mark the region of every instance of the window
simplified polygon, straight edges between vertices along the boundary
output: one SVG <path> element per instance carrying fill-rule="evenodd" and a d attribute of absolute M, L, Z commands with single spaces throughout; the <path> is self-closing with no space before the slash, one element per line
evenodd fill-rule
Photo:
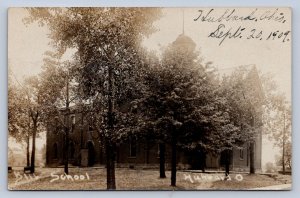
<path fill-rule="evenodd" d="M 96 153 L 95 152 L 94 144 L 93 142 L 89 140 L 87 143 L 88 155 L 88 166 L 93 166 L 95 162 Z"/>
<path fill-rule="evenodd" d="M 56 124 L 54 131 L 53 130 L 54 134 L 58 134 L 60 129 L 59 128 L 58 124 L 57 126 Z"/>
<path fill-rule="evenodd" d="M 87 122 L 88 126 L 88 131 L 91 132 L 95 130 L 96 129 L 98 129 L 93 127 L 97 126 L 95 124 L 97 121 L 93 115 L 92 115 L 88 117 L 88 124 Z"/>
<path fill-rule="evenodd" d="M 244 148 L 240 149 L 239 148 L 239 152 L 240 160 L 244 160 Z"/>
<path fill-rule="evenodd" d="M 53 126 L 54 128 L 53 132 L 54 134 L 58 134 L 60 129 L 59 126 L 59 120 L 58 116 L 55 116 L 55 120 L 53 124 L 55 124 Z"/>
<path fill-rule="evenodd" d="M 75 131 L 74 130 L 74 126 L 75 126 L 76 119 L 75 115 L 71 115 L 70 119 L 71 117 L 71 132 Z"/>
<path fill-rule="evenodd" d="M 75 115 L 71 115 L 71 124 L 74 125 L 75 125 L 76 119 Z"/>
<path fill-rule="evenodd" d="M 158 143 L 157 158 L 160 158 L 160 144 Z"/>
<path fill-rule="evenodd" d="M 90 124 L 89 123 L 89 127 L 88 131 L 91 132 L 94 130 L 92 125 Z"/>
<path fill-rule="evenodd" d="M 57 143 L 54 143 L 53 146 L 53 159 L 58 159 L 58 148 Z"/>
<path fill-rule="evenodd" d="M 73 142 L 70 142 L 69 147 L 69 157 L 70 159 L 74 159 L 75 147 Z"/>
<path fill-rule="evenodd" d="M 90 132 L 94 131 L 94 125 L 93 127 L 94 122 L 93 124 L 92 119 L 90 119 L 88 123 L 88 131 Z"/>
<path fill-rule="evenodd" d="M 131 138 L 130 140 L 129 149 L 129 157 L 136 157 L 136 151 L 137 147 L 136 140 L 135 138 Z"/>
<path fill-rule="evenodd" d="M 158 145 L 157 150 L 158 148 L 157 153 L 157 158 L 160 158 L 160 154 L 162 153 L 162 155 L 165 155 L 165 144 L 163 143 L 158 143 Z"/>

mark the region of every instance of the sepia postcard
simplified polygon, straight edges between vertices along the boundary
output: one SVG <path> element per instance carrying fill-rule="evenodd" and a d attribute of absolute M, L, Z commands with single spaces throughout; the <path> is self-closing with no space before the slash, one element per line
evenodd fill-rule
<path fill-rule="evenodd" d="M 292 36 L 291 23 L 292 9 L 286 7 L 200 8 L 84 7 L 22 7 L 8 8 L 8 190 L 210 190 L 292 190 L 292 151 L 291 54 Z"/>

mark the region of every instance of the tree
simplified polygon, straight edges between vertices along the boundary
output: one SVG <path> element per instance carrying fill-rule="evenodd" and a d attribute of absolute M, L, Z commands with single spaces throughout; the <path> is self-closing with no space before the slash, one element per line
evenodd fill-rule
<path fill-rule="evenodd" d="M 213 72 L 209 72 L 210 68 L 208 64 L 204 66 L 201 64 L 198 52 L 195 49 L 195 43 L 188 37 L 182 34 L 169 46 L 163 52 L 161 62 L 149 68 L 145 80 L 147 87 L 144 100 L 142 100 L 144 116 L 147 122 L 154 126 L 154 132 L 152 136 L 160 140 L 161 148 L 160 159 L 161 157 L 160 176 L 164 178 L 164 169 L 163 144 L 171 144 L 172 153 L 171 156 L 171 186 L 176 186 L 176 180 L 177 150 L 179 147 L 189 150 L 205 150 L 206 141 L 209 135 L 209 130 L 204 127 L 207 118 L 203 111 L 211 105 L 210 100 L 213 96 L 213 83 L 214 76 Z"/>
<path fill-rule="evenodd" d="M 18 140 L 16 141 L 21 141 L 26 140 L 27 148 L 27 166 L 30 166 L 32 174 L 35 170 L 35 145 L 37 133 L 42 129 L 42 119 L 41 121 L 42 110 L 46 108 L 42 105 L 47 95 L 46 92 L 47 91 L 43 92 L 39 78 L 35 76 L 32 76 L 25 79 L 23 85 L 16 79 L 19 86 L 11 86 L 9 89 L 9 125 L 12 125 L 9 128 L 10 134 Z M 32 136 L 32 140 L 31 157 L 30 156 L 30 151 L 29 146 L 30 136 Z M 13 73 L 10 74 L 13 75 Z"/>
<path fill-rule="evenodd" d="M 257 136 L 260 133 L 262 125 L 262 106 L 264 103 L 264 97 L 260 79 L 256 70 L 255 66 L 243 66 L 236 69 L 230 76 L 223 78 L 223 84 L 226 96 L 229 106 L 231 106 L 229 113 L 233 124 L 238 128 L 238 132 L 235 136 L 235 146 L 239 147 L 243 144 L 248 142 L 250 146 L 249 145 L 250 155 L 250 173 L 255 174 L 255 156 L 254 143 Z"/>
<path fill-rule="evenodd" d="M 286 172 L 286 168 L 290 170 L 292 169 L 292 146 L 290 140 L 285 142 L 284 157 L 282 152 L 280 155 L 276 155 L 276 165 L 283 167 L 281 168 L 285 167 L 284 172 L 282 168 L 283 174 Z M 284 159 L 284 163 L 283 161 Z"/>
<path fill-rule="evenodd" d="M 38 127 L 40 126 L 41 120 L 41 107 L 42 91 L 39 86 L 40 86 L 39 79 L 33 76 L 28 78 L 25 81 L 25 86 L 28 103 L 29 115 L 32 125 L 31 129 L 32 131 L 32 142 L 31 157 L 30 161 L 31 173 L 35 173 L 35 160 L 36 142 L 36 138 L 38 131 Z"/>
<path fill-rule="evenodd" d="M 29 161 L 30 155 L 29 143 L 31 132 L 31 122 L 29 114 L 28 102 L 28 98 L 26 96 L 26 90 L 19 84 L 19 86 L 13 83 L 12 79 L 14 76 L 12 72 L 13 71 L 9 71 L 8 80 L 8 128 L 9 136 L 15 138 L 17 142 L 23 142 L 25 141 L 27 146 L 26 149 L 26 161 L 27 166 L 30 166 L 30 159 Z M 19 83 L 18 81 L 16 82 Z"/>
<path fill-rule="evenodd" d="M 291 151 L 291 108 L 286 106 L 281 106 L 281 107 L 277 113 L 276 111 L 276 114 L 272 122 L 272 132 L 269 136 L 270 139 L 274 141 L 274 146 L 281 148 L 281 161 L 280 159 L 283 174 L 285 174 L 287 165 L 290 169 L 291 167 L 291 156 L 292 158 Z"/>
<path fill-rule="evenodd" d="M 37 76 L 31 76 L 25 79 L 24 86 L 23 86 L 26 99 L 26 104 L 28 111 L 31 125 L 32 141 L 31 157 L 30 161 L 31 169 L 31 173 L 35 173 L 35 160 L 36 142 L 36 138 L 39 132 L 43 131 L 46 127 L 46 124 L 48 120 L 49 113 L 56 101 L 57 93 L 57 84 L 51 84 L 46 80 L 50 80 L 44 75 L 48 75 L 46 71 L 46 73 L 42 73 Z"/>
<path fill-rule="evenodd" d="M 283 174 L 285 174 L 286 165 L 290 167 L 289 165 L 291 161 L 291 137 L 292 117 L 292 113 L 290 103 L 286 98 L 285 94 L 279 92 L 276 83 L 271 75 L 267 74 L 262 76 L 263 80 L 263 88 L 266 94 L 266 100 L 265 98 L 266 104 L 264 110 L 264 114 L 263 118 L 264 128 L 265 134 L 268 135 L 269 139 L 274 141 L 274 146 L 276 146 L 282 150 L 281 155 L 281 163 Z"/>
<path fill-rule="evenodd" d="M 144 36 L 153 32 L 152 22 L 159 18 L 159 9 L 131 8 L 45 8 L 43 9 L 28 9 L 30 14 L 26 21 L 29 22 L 38 21 L 41 25 L 46 24 L 51 31 L 49 36 L 52 40 L 58 51 L 62 53 L 68 48 L 75 48 L 77 60 L 80 64 L 81 75 L 82 74 L 80 83 L 84 88 L 85 95 L 89 98 L 96 99 L 105 105 L 105 112 L 107 116 L 106 129 L 104 136 L 106 140 L 107 166 L 107 189 L 116 189 L 115 179 L 114 160 L 115 143 L 112 141 L 117 134 L 113 131 L 116 111 L 114 104 L 118 104 L 116 100 L 116 89 L 128 92 L 130 91 L 118 86 L 116 75 L 129 73 L 134 70 L 130 68 L 134 65 L 138 65 L 137 61 L 139 57 L 137 51 Z M 93 71 L 86 68 L 93 68 Z M 99 106 L 95 108 L 99 109 Z"/>
<path fill-rule="evenodd" d="M 276 172 L 276 168 L 272 162 L 267 162 L 265 166 L 266 168 L 266 173 L 272 173 Z"/>
<path fill-rule="evenodd" d="M 69 172 L 68 168 L 69 158 L 69 134 L 72 126 L 79 123 L 70 123 L 70 116 L 71 112 L 70 109 L 70 105 L 77 104 L 80 109 L 82 102 L 81 93 L 79 89 L 78 84 L 75 77 L 77 72 L 72 68 L 72 63 L 67 61 L 63 62 L 60 61 L 60 57 L 57 53 L 49 52 L 44 53 L 47 55 L 44 59 L 44 65 L 43 70 L 39 75 L 42 80 L 41 82 L 44 90 L 47 94 L 48 99 L 44 101 L 44 117 L 43 121 L 45 126 L 53 126 L 53 122 L 56 125 L 55 128 L 61 128 L 60 132 L 64 134 L 64 171 L 67 175 Z"/>
<path fill-rule="evenodd" d="M 176 186 L 177 145 L 180 137 L 180 133 L 183 133 L 182 128 L 190 118 L 188 114 L 192 113 L 195 107 L 191 105 L 197 96 L 196 85 L 202 77 L 198 74 L 204 70 L 200 67 L 196 69 L 194 62 L 197 62 L 197 54 L 195 51 L 195 44 L 191 42 L 186 45 L 182 44 L 183 40 L 187 40 L 189 42 L 189 38 L 184 35 L 180 35 L 164 52 L 163 55 L 161 72 L 163 73 L 165 80 L 160 79 L 164 84 L 165 88 L 162 88 L 162 93 L 160 94 L 162 103 L 161 115 L 167 119 L 169 123 L 168 132 L 168 136 L 170 140 L 172 152 L 171 157 L 171 186 Z"/>

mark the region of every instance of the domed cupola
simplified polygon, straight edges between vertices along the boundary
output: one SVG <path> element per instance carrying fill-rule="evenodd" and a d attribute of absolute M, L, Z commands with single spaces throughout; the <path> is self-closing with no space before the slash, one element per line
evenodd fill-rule
<path fill-rule="evenodd" d="M 196 46 L 195 42 L 189 37 L 184 34 L 180 34 L 177 38 L 173 43 L 174 47 L 178 48 L 182 48 L 183 50 L 194 51 Z"/>
<path fill-rule="evenodd" d="M 176 40 L 172 43 L 173 47 L 180 50 L 181 51 L 187 52 L 189 53 L 194 51 L 196 47 L 196 43 L 188 36 L 185 35 L 185 31 L 184 18 L 184 10 L 182 13 L 182 34 L 179 35 Z"/>
<path fill-rule="evenodd" d="M 183 34 L 180 34 L 177 38 L 173 43 L 174 46 L 187 49 L 194 50 L 196 46 L 195 42 L 189 37 Z"/>

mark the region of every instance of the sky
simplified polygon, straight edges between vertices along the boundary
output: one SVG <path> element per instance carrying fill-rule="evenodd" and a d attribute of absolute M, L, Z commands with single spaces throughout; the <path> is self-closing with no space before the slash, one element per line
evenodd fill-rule
<path fill-rule="evenodd" d="M 265 40 L 271 32 L 291 30 L 291 16 L 288 8 L 278 10 L 274 18 L 282 12 L 286 20 L 285 24 L 266 19 L 255 22 L 251 21 L 223 21 L 220 23 L 216 22 L 204 22 L 199 19 L 195 21 L 199 16 L 199 10 L 204 11 L 201 16 L 205 16 L 212 8 L 173 8 L 164 10 L 164 17 L 154 24 L 160 30 L 153 34 L 149 39 L 144 42 L 149 48 L 158 50 L 160 46 L 164 46 L 172 42 L 184 31 L 185 35 L 191 37 L 196 44 L 205 62 L 212 61 L 214 65 L 220 70 L 238 66 L 255 64 L 258 69 L 264 73 L 272 73 L 278 84 L 280 91 L 284 92 L 288 100 L 291 100 L 291 42 L 283 42 L 279 39 Z M 219 45 L 221 39 L 209 37 L 210 33 L 215 32 L 218 28 L 220 24 L 224 24 L 225 28 L 219 30 L 226 32 L 231 28 L 233 34 L 240 26 L 244 28 L 242 38 L 231 39 L 227 38 Z M 237 8 L 235 13 L 239 16 L 247 16 L 257 8 Z M 214 8 L 210 16 L 219 17 L 228 9 L 229 13 L 233 10 L 228 8 Z M 270 12 L 270 16 L 274 13 L 276 9 L 260 8 L 255 12 L 258 19 L 266 12 Z M 245 39 L 251 35 L 253 28 L 256 37 L 262 30 L 262 40 L 258 39 Z"/>
<path fill-rule="evenodd" d="M 234 10 L 230 8 L 198 8 L 174 8 L 164 9 L 162 18 L 154 23 L 158 31 L 153 34 L 142 43 L 150 50 L 156 50 L 159 55 L 161 46 L 166 46 L 174 41 L 179 35 L 183 33 L 188 36 L 196 43 L 196 47 L 200 52 L 204 62 L 212 62 L 221 71 L 225 71 L 226 69 L 242 65 L 250 65 L 255 64 L 257 69 L 265 73 L 270 73 L 274 75 L 274 80 L 277 82 L 279 90 L 284 93 L 289 101 L 291 101 L 291 33 L 288 33 L 284 40 L 284 34 L 291 30 L 291 11 L 287 8 L 281 8 L 277 10 L 273 8 L 262 8 L 258 9 L 254 8 L 237 8 Z M 25 9 L 9 9 L 8 30 L 8 55 L 9 69 L 13 71 L 14 75 L 18 82 L 22 83 L 24 76 L 34 75 L 40 73 L 43 60 L 43 55 L 45 51 L 53 49 L 49 45 L 50 40 L 46 37 L 49 31 L 46 27 L 39 27 L 36 23 L 25 26 L 22 21 L 26 13 Z M 266 162 L 274 160 L 274 155 L 269 155 L 274 152 L 272 145 L 268 140 L 264 139 L 263 159 Z M 223 15 L 225 17 L 232 13 L 230 21 L 224 19 L 220 22 L 208 22 L 208 18 L 216 20 Z M 233 16 L 243 17 L 245 18 L 252 13 L 256 20 L 233 20 Z M 232 35 L 236 32 L 237 38 L 227 36 L 221 44 L 223 37 L 228 31 Z M 268 35 L 278 31 L 277 36 L 267 39 Z M 45 141 L 40 139 L 39 146 Z M 253 32 L 254 38 L 249 38 Z M 66 59 L 70 55 L 66 55 Z M 281 33 L 283 34 L 278 38 Z M 222 38 L 216 38 L 218 36 Z"/>

